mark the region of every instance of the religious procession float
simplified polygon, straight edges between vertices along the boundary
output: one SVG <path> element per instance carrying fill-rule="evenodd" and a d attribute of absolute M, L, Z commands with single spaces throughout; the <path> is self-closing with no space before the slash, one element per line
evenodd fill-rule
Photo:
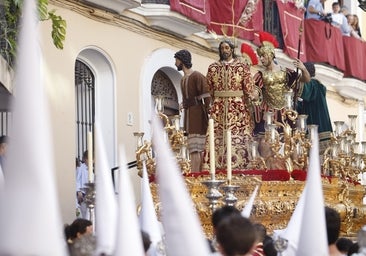
<path fill-rule="evenodd" d="M 258 152 L 258 142 L 253 140 L 250 145 L 250 163 L 248 168 L 244 170 L 232 170 L 229 163 L 227 169 L 215 169 L 214 156 L 211 156 L 209 165 L 204 166 L 203 172 L 190 173 L 190 161 L 187 155 L 187 140 L 184 133 L 179 124 L 180 116 L 169 117 L 163 113 L 161 98 L 157 98 L 157 113 L 165 126 L 165 134 L 174 152 L 205 232 L 208 237 L 212 235 L 211 219 L 212 211 L 223 205 L 232 205 L 241 210 L 247 204 L 254 191 L 257 191 L 250 217 L 253 221 L 263 223 L 267 228 L 269 233 L 286 227 L 305 185 L 309 160 L 309 151 L 311 147 L 311 134 L 313 129 L 317 129 L 316 125 L 307 125 L 306 115 L 299 115 L 289 105 L 285 115 L 291 115 L 292 120 L 297 126 L 292 126 L 288 123 L 281 124 L 284 132 L 278 134 L 272 113 L 265 113 L 267 128 L 264 136 L 270 147 L 272 154 L 264 159 Z M 341 121 L 334 121 L 335 127 L 328 144 L 320 156 L 321 176 L 325 205 L 333 207 L 340 213 L 342 221 L 341 230 L 341 236 L 355 237 L 357 233 L 366 222 L 366 208 L 363 202 L 365 191 L 362 175 L 365 171 L 366 151 L 366 142 L 356 143 L 355 123 L 358 116 L 350 115 L 348 123 Z M 136 153 L 137 167 L 141 176 L 144 161 L 151 181 L 151 188 L 158 216 L 160 205 L 155 177 L 155 162 L 152 143 L 143 139 L 144 133 L 136 132 L 137 146 Z M 275 169 L 267 167 L 269 162 L 283 163 L 282 168 Z M 212 124 L 209 124 L 208 138 L 212 138 Z M 208 147 L 213 147 L 211 140 Z"/>

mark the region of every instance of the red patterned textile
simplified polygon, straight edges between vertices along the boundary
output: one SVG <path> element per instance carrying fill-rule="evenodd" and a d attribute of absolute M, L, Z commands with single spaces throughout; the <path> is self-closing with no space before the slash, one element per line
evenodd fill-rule
<path fill-rule="evenodd" d="M 227 35 L 229 38 L 233 36 L 252 41 L 255 39 L 255 32 L 263 30 L 263 9 L 262 0 L 209 0 L 170 0 L 170 7 L 172 11 L 175 11 L 197 22 L 207 25 L 207 29 L 219 35 Z"/>
<path fill-rule="evenodd" d="M 298 54 L 298 50 L 300 31 L 300 26 L 304 27 L 303 23 L 304 15 L 304 10 L 298 8 L 291 2 L 287 2 L 285 3 L 280 0 L 276 0 L 277 3 L 279 14 L 284 43 L 284 50 L 283 48 L 284 53 L 293 58 L 297 58 Z M 306 61 L 305 42 L 304 36 L 302 32 L 301 37 L 300 58 L 302 61 Z"/>
<path fill-rule="evenodd" d="M 172 11 L 175 11 L 182 14 L 182 15 L 186 16 L 195 21 L 202 24 L 207 25 L 210 23 L 210 7 L 209 0 L 170 0 L 170 7 Z"/>
<path fill-rule="evenodd" d="M 366 80 L 366 60 L 365 56 L 366 50 L 366 42 L 362 42 L 362 41 L 353 37 L 349 37 L 343 36 L 343 40 L 345 59 L 345 69 L 344 76 L 349 77 L 354 77 L 358 78 L 362 80 Z"/>
<path fill-rule="evenodd" d="M 226 35 L 229 37 L 233 36 L 252 41 L 255 39 L 255 32 L 263 30 L 263 11 L 262 0 L 257 0 L 253 1 L 249 0 L 211 0 L 210 5 L 211 19 L 208 28 L 209 31 L 213 31 L 217 34 L 222 35 Z M 251 12 L 251 17 L 248 21 L 242 22 L 241 18 L 243 13 Z M 251 5 L 247 6 L 249 2 Z M 252 6 L 254 8 L 248 8 Z"/>
<path fill-rule="evenodd" d="M 306 55 L 307 61 L 327 63 L 337 68 L 342 71 L 346 70 L 345 69 L 344 48 L 341 32 L 339 28 L 333 26 L 326 22 L 313 19 L 307 19 L 303 21 L 305 22 L 304 31 L 306 50 Z"/>
<path fill-rule="evenodd" d="M 307 171 L 305 170 L 294 170 L 290 173 L 286 170 L 233 170 L 232 173 L 233 176 L 241 175 L 242 176 L 261 176 L 262 181 L 288 181 L 291 179 L 298 181 L 306 181 Z M 198 177 L 205 176 L 209 177 L 210 175 L 209 171 L 203 170 L 204 171 L 184 174 L 185 177 Z M 227 171 L 223 169 L 216 170 L 216 175 L 226 175 Z M 322 179 L 327 179 L 332 184 L 332 176 L 321 175 Z M 350 183 L 356 186 L 359 185 L 361 186 L 360 183 L 350 180 L 346 180 Z M 153 174 L 150 178 L 150 182 L 155 182 L 155 177 Z M 336 177 L 336 182 L 338 182 L 337 179 Z"/>
<path fill-rule="evenodd" d="M 227 149 L 227 139 L 226 132 L 229 128 L 231 132 L 232 160 L 232 168 L 241 169 L 245 169 L 249 162 L 247 147 L 244 146 L 250 141 L 253 131 L 253 122 L 248 102 L 249 96 L 254 91 L 254 83 L 250 71 L 249 66 L 237 59 L 229 63 L 222 61 L 213 62 L 208 68 L 207 76 L 207 83 L 212 95 L 212 105 L 210 109 L 210 117 L 214 120 L 215 160 L 217 168 L 226 168 Z M 208 154 L 203 162 L 209 163 Z"/>
<path fill-rule="evenodd" d="M 291 176 L 294 180 L 305 181 L 307 176 L 307 171 L 301 170 L 293 170 L 291 174 Z"/>

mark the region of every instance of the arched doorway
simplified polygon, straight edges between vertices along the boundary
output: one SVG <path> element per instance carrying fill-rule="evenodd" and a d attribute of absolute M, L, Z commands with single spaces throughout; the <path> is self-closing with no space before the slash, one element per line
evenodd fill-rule
<path fill-rule="evenodd" d="M 152 115 L 154 108 L 154 96 L 160 94 L 168 97 L 167 105 L 166 107 L 168 112 L 177 114 L 179 110 L 178 103 L 181 102 L 182 95 L 181 97 L 180 82 L 183 75 L 179 72 L 178 72 L 175 66 L 174 53 L 171 49 L 162 48 L 154 51 L 146 60 L 142 69 L 142 75 L 141 86 L 143 87 L 141 91 L 143 92 L 140 100 L 141 104 L 140 108 L 142 112 L 140 116 L 140 121 L 141 125 L 140 130 L 144 132 L 146 140 L 151 138 L 151 128 L 150 124 Z"/>
<path fill-rule="evenodd" d="M 154 75 L 151 84 L 151 94 L 153 98 L 160 96 L 164 98 L 163 106 L 164 104 L 164 113 L 168 116 L 179 115 L 179 105 L 177 92 L 172 81 L 171 81 L 169 77 L 164 71 L 159 69 Z"/>
<path fill-rule="evenodd" d="M 105 144 L 106 154 L 108 159 L 108 163 L 111 168 L 117 165 L 116 160 L 116 153 L 115 102 L 114 98 L 115 86 L 115 79 L 114 70 L 108 57 L 101 49 L 95 48 L 89 48 L 81 51 L 75 63 L 75 77 L 76 113 L 76 140 L 77 153 L 79 158 L 86 149 L 87 144 L 86 137 L 87 130 L 94 131 L 94 123 L 97 119 L 101 127 L 101 131 Z"/>

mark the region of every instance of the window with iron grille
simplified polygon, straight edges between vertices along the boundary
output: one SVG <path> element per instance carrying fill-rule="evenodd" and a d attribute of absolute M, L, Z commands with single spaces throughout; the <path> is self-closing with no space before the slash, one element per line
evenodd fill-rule
<path fill-rule="evenodd" d="M 75 64 L 75 101 L 76 107 L 75 111 L 76 121 L 76 147 L 77 159 L 81 161 L 83 153 L 87 148 L 87 135 L 90 130 L 93 134 L 94 129 L 95 107 L 95 79 L 94 75 L 92 71 L 86 64 L 79 60 L 77 60 Z"/>
<path fill-rule="evenodd" d="M 270 0 L 265 0 L 263 1 L 264 23 L 264 31 L 266 31 L 274 35 L 276 35 L 275 36 L 279 43 L 279 48 L 283 49 L 284 45 L 283 37 L 282 32 L 278 8 L 276 1 Z"/>

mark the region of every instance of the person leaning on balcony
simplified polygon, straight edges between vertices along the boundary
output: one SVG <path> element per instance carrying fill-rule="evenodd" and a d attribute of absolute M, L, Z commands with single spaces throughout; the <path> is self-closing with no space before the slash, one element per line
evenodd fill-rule
<path fill-rule="evenodd" d="M 203 157 L 202 155 L 205 147 L 206 135 L 208 124 L 208 110 L 210 102 L 210 94 L 208 89 L 206 77 L 199 72 L 192 69 L 192 62 L 191 53 L 187 50 L 181 50 L 176 52 L 174 56 L 176 66 L 178 71 L 183 71 L 184 75 L 181 81 L 182 99 L 181 109 L 184 109 L 184 129 L 187 134 L 188 132 L 188 150 L 190 155 L 191 165 L 191 172 L 200 172 L 202 169 Z"/>
<path fill-rule="evenodd" d="M 332 5 L 332 24 L 336 26 L 340 26 L 340 24 L 342 24 L 345 17 L 341 11 L 341 7 L 339 2 L 333 2 Z"/>
<path fill-rule="evenodd" d="M 350 24 L 353 29 L 357 34 L 360 38 L 362 38 L 361 31 L 359 24 L 359 19 L 357 15 L 355 14 L 353 14 L 353 22 L 354 23 Z"/>
<path fill-rule="evenodd" d="M 357 32 L 357 29 L 355 25 L 355 15 L 351 14 L 348 13 L 346 16 L 347 23 L 349 27 L 350 31 L 350 35 L 348 36 L 351 36 L 363 41 L 364 41 L 360 35 L 360 32 Z M 357 19 L 358 21 L 358 18 L 356 15 Z M 358 29 L 359 31 L 359 26 Z"/>
<path fill-rule="evenodd" d="M 340 13 L 341 13 L 344 15 L 345 19 L 346 20 L 342 23 L 341 30 L 343 36 L 351 36 L 356 38 L 360 40 L 362 40 L 362 39 L 353 28 L 352 26 L 353 20 L 353 15 L 350 14 L 348 9 L 346 6 L 342 6 L 341 9 Z"/>
<path fill-rule="evenodd" d="M 327 15 L 327 14 L 324 10 L 323 5 L 326 0 L 310 0 L 307 6 L 306 14 L 305 18 L 308 19 L 312 19 L 321 20 L 322 18 L 323 17 Z"/>
<path fill-rule="evenodd" d="M 348 23 L 347 19 L 345 15 L 348 11 L 348 10 L 344 5 L 341 9 L 339 2 L 333 2 L 332 5 L 332 12 L 333 10 L 332 17 L 332 25 L 339 28 L 341 31 L 343 36 L 350 36 L 351 34 L 351 27 Z"/>

